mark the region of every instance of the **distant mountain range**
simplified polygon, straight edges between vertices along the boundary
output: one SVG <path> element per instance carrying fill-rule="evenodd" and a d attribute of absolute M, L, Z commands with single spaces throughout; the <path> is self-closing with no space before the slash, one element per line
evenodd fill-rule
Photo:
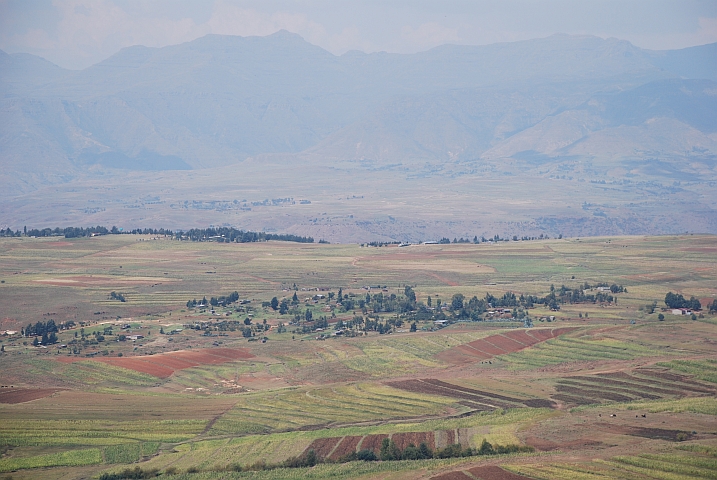
<path fill-rule="evenodd" d="M 717 43 L 673 51 L 648 51 L 621 40 L 582 36 L 556 35 L 542 39 L 483 46 L 446 45 L 412 55 L 350 52 L 338 57 L 284 30 L 266 37 L 207 36 L 188 43 L 161 48 L 130 47 L 83 71 L 68 71 L 32 55 L 0 53 L 0 155 L 4 196 L 27 194 L 45 186 L 65 184 L 90 175 L 109 179 L 119 171 L 213 170 L 247 161 L 301 163 L 361 170 L 378 170 L 400 165 L 421 176 L 437 171 L 458 173 L 535 171 L 587 162 L 593 170 L 617 175 L 644 175 L 669 179 L 717 179 Z"/>

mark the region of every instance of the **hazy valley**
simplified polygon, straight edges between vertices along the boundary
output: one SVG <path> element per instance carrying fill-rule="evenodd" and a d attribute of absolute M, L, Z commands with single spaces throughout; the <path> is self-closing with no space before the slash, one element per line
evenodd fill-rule
<path fill-rule="evenodd" d="M 672 51 L 647 51 L 616 39 L 559 35 L 530 41 L 474 47 L 447 45 L 413 55 L 350 52 L 338 57 L 285 31 L 266 37 L 207 36 L 188 43 L 162 48 L 130 47 L 83 71 L 68 71 L 30 54 L 0 55 L 0 155 L 3 161 L 0 224 L 4 227 L 113 224 L 123 227 L 183 228 L 216 225 L 310 235 L 332 241 L 419 240 L 479 235 L 573 235 L 698 232 L 717 233 L 716 193 L 717 167 L 717 44 Z"/>

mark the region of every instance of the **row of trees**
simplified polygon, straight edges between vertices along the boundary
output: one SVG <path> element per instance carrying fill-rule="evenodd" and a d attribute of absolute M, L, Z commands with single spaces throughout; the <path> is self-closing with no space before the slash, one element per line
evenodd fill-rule
<path fill-rule="evenodd" d="M 177 240 L 204 241 L 230 242 L 243 243 L 261 242 L 271 240 L 286 241 L 302 243 L 314 243 L 313 237 L 306 237 L 290 234 L 274 234 L 263 232 L 256 232 L 240 230 L 230 227 L 218 227 L 220 228 L 192 229 L 186 232 L 180 231 L 176 232 L 174 236 Z"/>
<path fill-rule="evenodd" d="M 532 447 L 516 445 L 493 445 L 485 439 L 478 448 L 464 447 L 460 444 L 453 444 L 434 451 L 423 441 L 420 445 L 410 444 L 402 451 L 393 440 L 385 437 L 382 442 L 378 456 L 373 450 L 365 449 L 347 454 L 339 458 L 335 463 L 346 463 L 352 461 L 378 461 L 419 460 L 437 458 L 449 458 L 529 452 L 535 451 Z M 279 468 L 301 468 L 312 467 L 320 463 L 329 462 L 329 460 L 320 458 L 312 448 L 303 455 L 290 458 L 281 463 L 271 464 L 261 461 L 251 465 L 242 466 L 237 464 L 231 465 L 229 469 L 235 471 L 250 471 L 271 470 Z"/>
<path fill-rule="evenodd" d="M 208 302 L 205 295 L 202 300 L 198 302 L 196 298 L 188 301 L 186 304 L 187 308 L 194 308 L 200 305 L 205 306 L 210 305 L 214 307 L 221 306 L 229 305 L 235 303 L 239 300 L 239 295 L 237 291 L 235 291 L 228 295 L 216 297 L 211 297 Z"/>
<path fill-rule="evenodd" d="M 39 237 L 63 236 L 67 238 L 76 238 L 97 235 L 122 234 L 165 235 L 172 236 L 179 240 L 232 242 L 243 243 L 259 242 L 273 240 L 306 243 L 313 243 L 315 239 L 291 234 L 274 234 L 263 232 L 255 232 L 236 229 L 232 227 L 227 227 L 200 229 L 192 229 L 186 232 L 180 231 L 175 232 L 171 230 L 162 228 L 157 229 L 151 228 L 124 230 L 114 226 L 109 228 L 102 226 L 92 227 L 75 227 L 31 229 L 24 227 L 23 232 L 19 230 L 15 231 L 9 228 L 0 231 L 0 236 L 5 237 L 33 236 Z"/>
<path fill-rule="evenodd" d="M 96 226 L 92 227 L 66 227 L 62 228 L 58 227 L 53 228 L 33 229 L 28 230 L 25 226 L 22 233 L 19 231 L 14 232 L 9 228 L 5 230 L 0 230 L 0 236 L 7 236 L 18 237 L 23 235 L 27 236 L 42 237 L 63 236 L 66 238 L 71 238 L 88 237 L 94 235 L 125 234 L 166 235 L 173 235 L 173 231 L 162 228 L 158 229 L 149 228 L 141 229 L 134 229 L 125 231 L 115 226 L 109 228 L 102 226 Z"/>

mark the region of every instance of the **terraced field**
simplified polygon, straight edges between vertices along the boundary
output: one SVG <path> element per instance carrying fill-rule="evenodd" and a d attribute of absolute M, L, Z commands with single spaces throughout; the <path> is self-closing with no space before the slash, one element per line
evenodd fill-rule
<path fill-rule="evenodd" d="M 499 359 L 509 363 L 515 369 L 530 369 L 572 362 L 580 362 L 600 360 L 629 360 L 641 357 L 664 355 L 666 353 L 632 342 L 626 342 L 610 339 L 586 339 L 562 337 L 543 342 L 518 352 L 500 355 Z"/>
<path fill-rule="evenodd" d="M 670 373 L 665 369 L 642 368 L 628 372 L 616 372 L 591 375 L 580 375 L 565 377 L 557 381 L 556 388 L 557 394 L 552 395 L 552 398 L 568 405 L 585 405 L 609 402 L 629 402 L 643 400 L 677 399 L 685 397 L 691 397 L 714 396 L 717 391 L 710 385 L 696 381 L 691 377 Z"/>
<path fill-rule="evenodd" d="M 236 406 L 220 418 L 213 426 L 212 433 L 225 434 L 258 433 L 296 429 L 318 428 L 333 424 L 352 423 L 401 417 L 420 417 L 443 414 L 454 401 L 441 396 L 417 393 L 410 393 L 381 385 L 362 383 L 342 386 L 307 389 L 288 389 L 271 392 L 244 395 L 239 398 Z"/>
<path fill-rule="evenodd" d="M 717 478 L 717 317 L 704 308 L 694 320 L 660 311 L 667 291 L 698 297 L 705 305 L 717 297 L 717 243 L 714 237 L 640 237 L 424 246 L 415 248 L 363 248 L 354 245 L 220 244 L 165 241 L 139 242 L 127 235 L 67 241 L 60 244 L 27 238 L 0 239 L 1 332 L 49 320 L 77 322 L 73 328 L 58 330 L 58 344 L 33 346 L 33 338 L 11 333 L 0 336 L 0 478 L 10 474 L 16 480 L 79 480 L 139 467 L 148 475 L 177 480 L 341 478 L 449 479 L 649 479 Z M 452 296 L 499 298 L 506 293 L 545 296 L 553 286 L 577 287 L 587 282 L 626 285 L 613 304 L 563 303 L 552 321 L 526 330 L 519 321 L 469 321 L 452 313 Z M 454 443 L 475 449 L 483 444 L 528 446 L 537 451 L 461 458 L 335 463 L 347 454 L 369 448 L 377 453 L 387 437 L 401 449 L 424 442 L 434 451 Z M 367 285 L 380 285 L 383 297 L 401 299 L 410 284 L 420 305 L 441 299 L 442 311 L 381 312 L 361 309 L 357 300 L 378 293 Z M 222 309 L 221 316 L 186 308 L 186 300 L 236 292 L 251 302 Z M 283 468 L 281 463 L 312 450 L 328 462 L 313 467 Z M 306 316 L 306 310 L 331 321 L 319 340 Z M 284 314 L 270 307 L 270 298 L 291 299 L 295 291 L 300 299 Z M 339 287 L 354 300 L 355 309 L 346 311 L 335 300 Z M 364 319 L 335 336 L 335 322 L 360 318 Z M 120 341 L 119 332 L 145 335 L 141 342 Z M 255 336 L 247 339 L 239 329 L 248 316 Z M 533 319 L 549 313 L 542 304 L 526 310 Z M 364 328 L 366 318 L 380 322 L 384 333 Z M 187 324 L 201 324 L 201 329 L 162 334 Z M 109 297 L 110 291 L 123 292 L 126 303 Z M 449 319 L 446 328 L 436 329 L 437 318 Z M 407 329 L 416 320 L 417 332 Z"/>
<path fill-rule="evenodd" d="M 524 407 L 541 408 L 554 408 L 555 404 L 549 400 L 537 398 L 528 398 L 522 399 L 461 386 L 435 379 L 418 379 L 416 380 L 408 380 L 385 382 L 389 386 L 411 392 L 423 394 L 440 395 L 456 399 L 460 404 L 477 411 L 490 411 L 499 408 L 520 408 Z"/>
<path fill-rule="evenodd" d="M 704 450 L 684 451 L 676 450 L 670 453 L 656 454 L 644 454 L 628 456 L 617 456 L 607 460 L 573 464 L 547 462 L 546 464 L 511 465 L 507 467 L 510 471 L 536 479 L 551 480 L 570 480 L 574 479 L 585 480 L 614 479 L 659 479 L 670 480 L 703 478 L 708 479 L 717 478 L 717 460 L 713 454 L 703 452 L 710 452 L 714 449 L 707 446 Z"/>
<path fill-rule="evenodd" d="M 332 437 L 316 439 L 305 449 L 302 455 L 306 454 L 309 450 L 313 450 L 319 458 L 333 460 L 335 461 L 348 454 L 362 450 L 369 450 L 378 455 L 383 438 L 390 438 L 402 450 L 411 444 L 415 446 L 425 443 L 432 450 L 456 443 L 458 436 L 455 429 L 446 431 L 414 432 L 405 432 L 389 434 L 378 434 L 359 436 Z"/>
<path fill-rule="evenodd" d="M 575 329 L 568 327 L 560 328 L 517 330 L 490 336 L 451 348 L 436 355 L 436 359 L 453 364 L 464 364 L 482 360 L 487 360 L 496 356 L 517 352 L 537 344 L 570 332 Z"/>

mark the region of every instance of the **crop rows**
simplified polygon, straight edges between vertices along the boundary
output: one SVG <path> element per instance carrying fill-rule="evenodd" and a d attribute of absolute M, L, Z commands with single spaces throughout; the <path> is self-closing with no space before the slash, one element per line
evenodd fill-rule
<path fill-rule="evenodd" d="M 92 448 L 93 449 L 73 450 L 64 452 L 26 457 L 12 458 L 4 458 L 0 459 L 0 472 L 7 472 L 22 469 L 62 466 L 82 466 L 102 463 L 102 453 L 100 449 Z"/>
<path fill-rule="evenodd" d="M 632 343 L 610 341 L 557 338 L 536 345 L 528 349 L 513 353 L 499 356 L 501 359 L 512 364 L 517 368 L 534 368 L 574 361 L 619 360 L 628 360 L 643 356 L 650 356 L 656 354 L 654 350 Z"/>
<path fill-rule="evenodd" d="M 538 479 L 561 480 L 575 479 L 594 480 L 609 478 L 617 479 L 650 478 L 673 480 L 688 478 L 717 478 L 717 459 L 698 454 L 672 454 L 643 454 L 635 456 L 624 456 L 616 457 L 609 461 L 595 461 L 591 463 L 578 465 L 560 464 L 530 465 L 512 465 L 508 468 L 512 471 Z"/>
<path fill-rule="evenodd" d="M 61 375 L 65 378 L 83 385 L 95 385 L 105 383 L 116 383 L 134 386 L 151 386 L 157 383 L 157 378 L 143 373 L 128 369 L 110 365 L 102 362 L 87 360 L 73 362 L 71 366 L 63 367 Z"/>
<path fill-rule="evenodd" d="M 551 401 L 542 399 L 522 399 L 461 386 L 435 379 L 417 379 L 413 380 L 394 381 L 386 382 L 387 385 L 407 391 L 416 393 L 438 395 L 459 399 L 458 403 L 473 409 L 481 411 L 493 410 L 497 408 L 519 408 L 528 406 L 538 408 L 551 408 L 555 406 Z"/>
<path fill-rule="evenodd" d="M 354 384 L 345 386 L 317 388 L 309 390 L 285 390 L 242 396 L 234 408 L 221 417 L 214 425 L 212 431 L 218 433 L 258 433 L 302 428 L 335 423 L 351 423 L 368 420 L 415 416 L 440 413 L 451 402 L 441 397 L 419 394 L 409 394 L 386 387 L 363 384 Z"/>
<path fill-rule="evenodd" d="M 139 441 L 152 442 L 174 442 L 186 440 L 201 432 L 207 422 L 200 420 L 142 421 L 120 422 L 107 422 L 99 420 L 17 420 L 5 419 L 0 426 L 0 444 L 14 446 L 39 446 L 114 445 Z"/>
<path fill-rule="evenodd" d="M 565 378 L 558 381 L 556 387 L 557 393 L 552 398 L 572 405 L 586 405 L 607 402 L 628 402 L 644 400 L 677 399 L 688 396 L 712 396 L 715 392 L 713 388 L 706 384 L 702 384 L 682 375 L 670 374 L 661 370 L 643 368 L 634 370 L 632 373 L 616 372 L 584 376 L 574 376 Z"/>
<path fill-rule="evenodd" d="M 659 364 L 660 366 L 664 366 L 678 371 L 692 375 L 701 380 L 717 384 L 717 360 L 706 359 L 701 361 L 687 360 L 676 360 L 669 362 Z"/>
<path fill-rule="evenodd" d="M 251 358 L 254 356 L 244 349 L 214 348 L 210 349 L 200 349 L 192 351 L 181 351 L 152 355 L 132 357 L 99 357 L 95 359 L 83 362 L 85 369 L 89 369 L 97 376 L 102 369 L 93 365 L 98 362 L 115 367 L 114 372 L 120 377 L 133 377 L 138 378 L 140 382 L 146 383 L 148 378 L 155 382 L 157 378 L 166 378 L 172 375 L 175 371 L 198 366 L 219 364 Z M 68 362 L 76 362 L 74 357 L 60 357 L 59 361 Z M 94 379 L 90 376 L 82 377 L 86 383 L 93 383 Z M 68 369 L 67 375 L 73 376 L 72 369 Z M 100 376 L 100 380 L 95 380 L 96 383 L 107 379 Z M 130 370 L 125 373 L 120 369 Z"/>
<path fill-rule="evenodd" d="M 305 455 L 310 449 L 314 451 L 319 458 L 324 459 L 337 460 L 346 455 L 361 450 L 371 450 L 378 455 L 383 440 L 390 437 L 402 451 L 410 444 L 417 446 L 425 442 L 433 451 L 437 446 L 442 447 L 456 442 L 456 434 L 454 430 L 438 432 L 407 432 L 388 434 L 375 434 L 362 436 L 328 437 L 315 439 L 304 451 Z"/>

